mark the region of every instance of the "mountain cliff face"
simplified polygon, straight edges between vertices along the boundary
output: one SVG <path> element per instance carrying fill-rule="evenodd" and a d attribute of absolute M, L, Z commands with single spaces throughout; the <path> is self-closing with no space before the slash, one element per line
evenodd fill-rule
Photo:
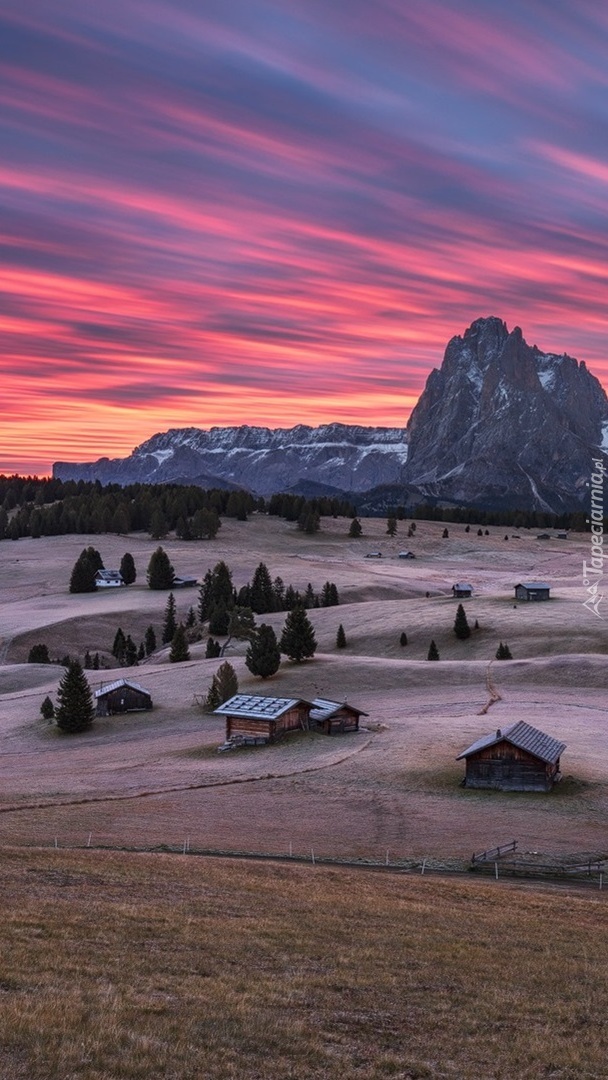
<path fill-rule="evenodd" d="M 470 505 L 529 507 L 559 512 L 583 501 L 593 456 L 607 456 L 603 441 L 608 429 L 608 399 L 598 380 L 580 363 L 568 356 L 543 353 L 537 347 L 527 345 L 518 326 L 510 332 L 502 321 L 494 317 L 476 320 L 462 337 L 456 335 L 448 344 L 441 369 L 432 372 L 408 423 L 409 450 L 406 479 L 425 496 Z"/>
<path fill-rule="evenodd" d="M 548 354 L 526 343 L 518 326 L 509 332 L 504 322 L 494 317 L 477 319 L 464 334 L 449 341 L 441 369 L 432 371 L 406 429 L 361 427 L 338 424 L 275 430 L 252 426 L 177 429 L 153 436 L 124 459 L 104 459 L 88 464 L 55 463 L 52 474 L 59 479 L 98 479 L 103 483 L 194 483 L 206 487 L 242 487 L 262 496 L 282 491 L 310 493 L 371 493 L 372 498 L 359 500 L 362 507 L 384 506 L 384 501 L 411 505 L 422 500 L 490 508 L 527 508 L 560 512 L 584 505 L 593 457 L 603 456 L 608 468 L 608 399 L 598 380 L 580 363 L 567 355 Z"/>
<path fill-rule="evenodd" d="M 329 423 L 316 428 L 300 425 L 290 429 L 270 429 L 262 427 L 215 427 L 207 431 L 195 428 L 177 429 L 156 435 L 142 444 L 126 459 L 102 459 L 89 464 L 55 463 L 52 474 L 59 479 L 99 480 L 105 484 L 188 482 L 207 487 L 241 487 L 261 495 L 290 490 L 308 490 L 312 481 L 320 494 L 324 491 L 357 492 L 367 490 L 381 483 L 401 483 L 407 454 L 405 429 L 363 427 Z"/>

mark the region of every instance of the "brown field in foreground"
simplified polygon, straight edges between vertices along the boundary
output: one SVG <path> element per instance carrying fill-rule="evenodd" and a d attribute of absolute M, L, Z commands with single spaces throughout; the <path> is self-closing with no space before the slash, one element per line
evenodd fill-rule
<path fill-rule="evenodd" d="M 242 863 L 177 856 L 8 849 L 2 851 L 0 903 L 0 1074 L 4 1080 L 271 1080 L 412 1080 L 420 1077 L 483 1080 L 591 1080 L 608 1076 L 608 985 L 605 978 L 608 924 L 605 893 L 572 893 L 478 880 L 410 877 L 325 868 Z"/>

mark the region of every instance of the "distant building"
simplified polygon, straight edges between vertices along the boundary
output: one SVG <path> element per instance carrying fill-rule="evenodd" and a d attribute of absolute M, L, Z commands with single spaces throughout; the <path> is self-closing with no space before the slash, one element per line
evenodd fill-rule
<path fill-rule="evenodd" d="M 517 600 L 530 601 L 541 601 L 550 599 L 550 585 L 543 582 L 530 582 L 526 583 L 520 583 L 515 586 L 515 597 Z"/>
<path fill-rule="evenodd" d="M 359 718 L 368 714 L 346 702 L 341 703 L 330 700 L 315 698 L 310 714 L 311 725 L 315 725 L 316 730 L 321 731 L 328 735 L 359 731 Z"/>
<path fill-rule="evenodd" d="M 183 576 L 174 576 L 172 588 L 180 588 L 193 587 L 197 585 L 197 578 L 194 576 L 187 575 Z"/>
<path fill-rule="evenodd" d="M 382 552 L 378 551 L 373 551 L 375 552 L 370 552 L 365 555 L 365 558 L 372 559 L 377 559 L 382 558 Z"/>
<path fill-rule="evenodd" d="M 410 551 L 403 551 L 398 553 L 398 559 L 415 559 L 416 557 L 414 553 Z"/>
<path fill-rule="evenodd" d="M 560 778 L 560 757 L 567 745 L 520 720 L 504 730 L 499 729 L 479 739 L 456 757 L 466 762 L 465 786 L 473 788 L 489 788 L 507 791 L 549 791 Z"/>
<path fill-rule="evenodd" d="M 452 586 L 453 597 L 458 598 L 467 598 L 471 597 L 473 589 L 472 585 L 467 583 L 457 583 Z"/>
<path fill-rule="evenodd" d="M 124 586 L 125 583 L 119 570 L 111 570 L 101 569 L 96 571 L 95 576 L 95 584 L 97 588 L 111 588 Z"/>
<path fill-rule="evenodd" d="M 142 686 L 135 682 L 127 679 L 121 678 L 105 685 L 94 692 L 97 716 L 106 716 L 133 711 L 151 710 L 153 706 L 151 695 Z"/>

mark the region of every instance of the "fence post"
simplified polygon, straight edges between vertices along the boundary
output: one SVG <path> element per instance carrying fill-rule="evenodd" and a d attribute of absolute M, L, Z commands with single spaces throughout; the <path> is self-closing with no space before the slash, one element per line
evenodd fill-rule
<path fill-rule="evenodd" d="M 498 866 L 498 862 L 496 860 L 494 864 L 495 868 L 495 877 L 497 881 L 499 878 Z"/>
<path fill-rule="evenodd" d="M 314 851 L 311 847 L 311 860 L 313 867 L 315 864 L 315 860 Z"/>
<path fill-rule="evenodd" d="M 426 856 L 423 860 L 422 866 L 421 869 L 421 875 L 424 875 L 426 862 Z"/>

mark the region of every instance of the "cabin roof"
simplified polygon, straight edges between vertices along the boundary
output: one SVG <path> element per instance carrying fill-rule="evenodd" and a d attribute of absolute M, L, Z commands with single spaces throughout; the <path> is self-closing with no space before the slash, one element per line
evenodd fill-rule
<path fill-rule="evenodd" d="M 214 710 L 214 714 L 230 716 L 237 716 L 254 719 L 276 719 L 296 706 L 302 704 L 312 707 L 312 702 L 301 698 L 284 698 L 255 695 L 237 694 Z"/>
<path fill-rule="evenodd" d="M 128 687 L 144 694 L 149 697 L 152 695 L 139 684 L 131 680 L 122 678 L 104 685 L 93 693 L 95 698 L 100 698 L 111 692 L 119 689 L 123 687 Z"/>
<path fill-rule="evenodd" d="M 523 721 L 519 721 L 504 730 L 500 729 L 479 739 L 460 754 L 456 760 L 466 758 L 482 750 L 502 742 L 506 741 L 519 748 L 528 752 L 546 763 L 553 764 L 557 761 L 566 747 L 566 744 L 546 734 Z"/>
<path fill-rule="evenodd" d="M 538 589 L 549 590 L 550 588 L 549 583 L 543 582 L 522 582 L 516 584 L 515 588 L 523 587 L 529 590 L 531 589 L 534 590 Z"/>
<path fill-rule="evenodd" d="M 346 702 L 337 702 L 332 700 L 326 699 L 315 698 L 312 703 L 313 707 L 310 714 L 311 718 L 316 721 L 321 721 L 330 718 L 344 708 L 360 716 L 370 715 Z"/>
<path fill-rule="evenodd" d="M 119 570 L 103 569 L 98 569 L 95 574 L 95 578 L 99 578 L 101 580 L 123 580 L 122 576 Z"/>
<path fill-rule="evenodd" d="M 472 591 L 473 587 L 470 583 L 456 583 L 453 585 L 453 589 L 458 590 L 465 590 Z"/>

